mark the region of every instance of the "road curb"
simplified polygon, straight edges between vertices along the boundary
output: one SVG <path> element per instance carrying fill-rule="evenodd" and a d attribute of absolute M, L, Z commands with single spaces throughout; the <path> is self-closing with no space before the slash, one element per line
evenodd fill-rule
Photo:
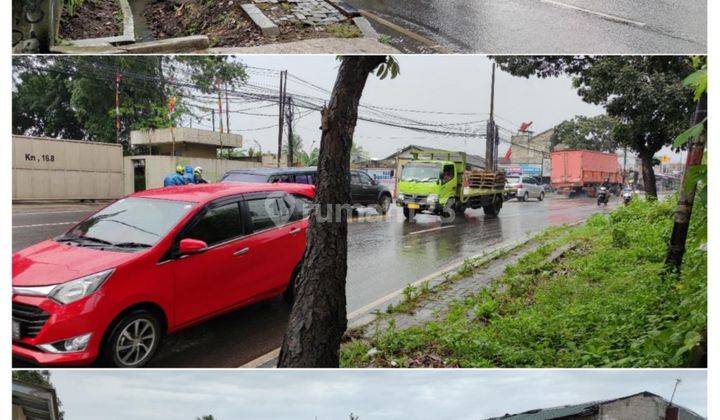
<path fill-rule="evenodd" d="M 360 10 L 360 14 L 364 17 L 377 23 L 387 27 L 394 31 L 398 32 L 418 42 L 423 44 L 439 53 L 444 54 L 451 53 L 448 49 L 439 45 L 428 38 L 414 32 L 406 28 L 365 10 Z"/>
<path fill-rule="evenodd" d="M 480 263 L 483 264 L 498 258 L 499 254 L 510 251 L 524 245 L 538 237 L 542 232 L 538 233 L 526 234 L 521 238 L 506 244 L 498 244 L 481 253 L 460 259 L 438 270 L 415 281 L 348 314 L 348 329 L 361 327 L 372 323 L 375 319 L 375 313 L 384 305 L 401 296 L 404 290 L 409 286 L 417 287 L 425 282 L 433 282 L 429 287 L 433 288 L 445 282 L 445 276 L 454 272 L 469 259 L 482 259 Z M 280 348 L 276 348 L 238 367 L 241 368 L 271 368 L 276 366 L 276 360 L 279 355 Z M 576 227 L 586 222 L 586 220 L 581 220 L 563 225 L 566 228 Z"/>

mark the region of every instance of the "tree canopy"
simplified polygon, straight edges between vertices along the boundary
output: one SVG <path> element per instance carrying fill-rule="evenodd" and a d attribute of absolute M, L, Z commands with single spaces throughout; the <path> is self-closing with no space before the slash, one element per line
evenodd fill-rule
<path fill-rule="evenodd" d="M 655 177 L 653 170 L 653 156 L 664 146 L 670 146 L 676 136 L 682 132 L 690 119 L 693 103 L 693 91 L 684 85 L 683 80 L 694 70 L 689 58 L 680 56 L 511 56 L 507 57 L 494 57 L 502 70 L 521 77 L 554 77 L 564 74 L 571 76 L 573 85 L 580 97 L 586 102 L 603 106 L 609 116 L 617 119 L 620 123 L 615 131 L 616 139 L 620 145 L 625 145 L 637 152 L 643 164 L 643 175 L 646 193 L 656 197 Z"/>
<path fill-rule="evenodd" d="M 207 93 L 215 89 L 216 79 L 230 88 L 246 80 L 247 76 L 241 63 L 229 61 L 228 57 L 203 56 L 191 57 L 156 56 L 83 56 L 47 58 L 31 56 L 15 56 L 13 60 L 12 124 L 13 133 L 104 142 L 116 142 L 115 110 L 116 100 L 116 73 L 120 74 L 119 92 L 120 102 L 120 142 L 127 142 L 130 130 L 168 127 L 196 117 L 192 105 L 182 98 L 193 91 Z M 175 100 L 174 111 L 170 112 L 168 101 L 171 95 Z M 175 83 L 179 77 L 190 80 L 192 85 Z"/>
<path fill-rule="evenodd" d="M 555 128 L 551 138 L 551 145 L 554 149 L 559 143 L 569 148 L 574 149 L 594 150 L 612 153 L 618 149 L 618 142 L 615 137 L 615 131 L 618 124 L 615 119 L 606 115 L 599 115 L 594 117 L 577 116 L 572 119 L 564 121 Z"/>

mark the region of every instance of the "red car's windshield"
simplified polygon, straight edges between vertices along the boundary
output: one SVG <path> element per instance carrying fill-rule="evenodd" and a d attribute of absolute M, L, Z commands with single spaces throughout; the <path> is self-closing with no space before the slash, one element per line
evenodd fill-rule
<path fill-rule="evenodd" d="M 165 236 L 178 221 L 190 211 L 194 204 L 187 202 L 158 199 L 130 197 L 118 201 L 114 203 L 88 218 L 69 231 L 63 238 L 83 240 L 93 243 L 134 248 L 146 248 L 152 246 Z"/>

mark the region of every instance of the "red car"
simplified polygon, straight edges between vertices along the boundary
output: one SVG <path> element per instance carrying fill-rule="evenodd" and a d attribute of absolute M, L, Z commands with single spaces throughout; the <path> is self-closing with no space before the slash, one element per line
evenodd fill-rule
<path fill-rule="evenodd" d="M 113 203 L 87 218 L 59 237 L 37 244 L 12 255 L 13 287 L 12 306 L 13 356 L 42 365 L 88 365 L 99 358 L 120 367 L 138 367 L 147 363 L 156 351 L 163 335 L 246 305 L 283 294 L 291 303 L 294 283 L 304 253 L 308 211 L 314 192 L 314 186 L 295 184 L 210 184 L 173 187 L 138 192 Z"/>

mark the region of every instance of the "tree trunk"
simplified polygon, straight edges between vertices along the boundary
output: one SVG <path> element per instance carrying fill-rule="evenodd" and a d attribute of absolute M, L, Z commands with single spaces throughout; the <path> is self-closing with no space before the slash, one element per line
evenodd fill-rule
<path fill-rule="evenodd" d="M 679 196 L 674 215 L 674 223 L 665 263 L 667 267 L 679 271 L 681 267 L 692 211 L 696 189 L 696 184 L 694 184 L 686 191 L 685 183 L 688 172 L 691 167 L 702 163 L 706 141 L 706 132 L 705 131 L 695 140 L 690 142 L 689 146 L 683 178 L 680 187 Z M 703 94 L 697 104 L 693 118 L 692 125 L 698 124 L 706 117 L 707 111 L 707 95 Z"/>
<path fill-rule="evenodd" d="M 650 152 L 641 152 L 639 154 L 641 161 L 644 187 L 646 198 L 651 199 L 656 199 L 657 197 L 656 177 L 653 168 L 653 158 L 654 154 Z"/>
<path fill-rule="evenodd" d="M 340 341 L 346 329 L 347 215 L 348 207 L 344 206 L 340 211 L 338 205 L 350 203 L 350 154 L 359 101 L 369 74 L 381 63 L 386 60 L 384 56 L 352 56 L 343 58 L 328 106 L 322 112 L 322 133 L 319 156 L 315 203 L 319 206 L 310 214 L 303 264 L 295 288 L 295 302 L 291 311 L 277 367 L 338 367 Z"/>

